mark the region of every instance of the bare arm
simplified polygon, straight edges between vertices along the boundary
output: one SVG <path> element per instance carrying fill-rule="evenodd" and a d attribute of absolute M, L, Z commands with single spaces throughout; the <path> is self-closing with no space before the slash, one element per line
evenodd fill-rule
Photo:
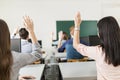
<path fill-rule="evenodd" d="M 82 55 L 87 56 L 91 58 L 96 60 L 97 58 L 96 59 L 97 55 L 98 54 L 95 54 L 100 52 L 100 54 L 102 50 L 99 50 L 101 49 L 97 46 L 93 46 L 91 47 L 81 44 L 80 43 L 80 29 L 81 19 L 79 11 L 75 16 L 75 21 L 74 19 L 75 27 L 73 41 L 73 45 L 76 50 L 82 54 Z"/>
<path fill-rule="evenodd" d="M 57 48 L 60 48 L 62 45 L 63 35 L 63 31 L 61 31 L 58 33 L 59 39 L 58 40 L 58 44 Z"/>
<path fill-rule="evenodd" d="M 11 39 L 14 39 L 19 32 L 19 27 L 17 27 L 13 32 L 11 36 Z"/>
<path fill-rule="evenodd" d="M 73 45 L 76 50 L 77 48 L 77 47 L 80 43 L 79 37 L 80 37 L 79 33 L 80 35 L 80 28 L 81 20 L 80 13 L 78 11 L 77 14 L 75 16 L 75 21 L 74 19 L 75 27 L 73 40 Z"/>

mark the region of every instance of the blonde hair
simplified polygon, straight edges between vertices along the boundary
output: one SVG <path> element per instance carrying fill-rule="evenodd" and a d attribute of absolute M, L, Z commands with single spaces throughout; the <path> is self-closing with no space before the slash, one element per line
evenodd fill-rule
<path fill-rule="evenodd" d="M 71 26 L 69 29 L 71 35 L 74 35 L 74 26 Z"/>

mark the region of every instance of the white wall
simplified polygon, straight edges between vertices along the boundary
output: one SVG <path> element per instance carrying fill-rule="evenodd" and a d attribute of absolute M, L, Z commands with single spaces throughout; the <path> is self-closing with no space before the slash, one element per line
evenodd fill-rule
<path fill-rule="evenodd" d="M 102 3 L 102 7 L 101 5 L 102 9 L 102 14 L 103 18 L 105 16 L 114 16 L 118 21 L 120 25 L 120 0 L 103 0 Z"/>
<path fill-rule="evenodd" d="M 2 18 L 7 21 L 7 22 L 9 26 L 11 34 L 16 26 L 22 26 L 22 16 L 27 15 L 28 15 L 33 19 L 35 27 L 35 32 L 37 36 L 37 38 L 42 40 L 43 42 L 43 47 L 50 47 L 51 45 L 51 32 L 54 31 L 52 32 L 56 33 L 56 20 L 73 20 L 74 18 L 75 13 L 78 11 L 80 11 L 82 16 L 82 19 L 87 20 L 96 20 L 100 19 L 103 15 L 105 12 L 106 16 L 108 14 L 104 11 L 104 7 L 102 7 L 103 3 L 103 1 L 99 0 L 0 0 L 0 18 Z M 56 35 L 53 37 L 56 38 Z"/>

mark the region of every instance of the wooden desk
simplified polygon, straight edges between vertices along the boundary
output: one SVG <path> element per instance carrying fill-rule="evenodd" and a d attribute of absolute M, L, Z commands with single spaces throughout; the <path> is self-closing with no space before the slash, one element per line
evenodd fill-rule
<path fill-rule="evenodd" d="M 63 80 L 97 80 L 97 76 L 96 65 L 94 61 L 90 61 L 92 62 L 81 62 L 67 63 L 59 63 L 60 70 L 63 78 Z"/>
<path fill-rule="evenodd" d="M 45 65 L 46 64 L 37 64 L 35 65 L 28 65 L 20 69 L 19 74 L 22 75 L 31 75 L 36 77 L 36 79 L 34 80 L 41 80 L 41 79 Z"/>

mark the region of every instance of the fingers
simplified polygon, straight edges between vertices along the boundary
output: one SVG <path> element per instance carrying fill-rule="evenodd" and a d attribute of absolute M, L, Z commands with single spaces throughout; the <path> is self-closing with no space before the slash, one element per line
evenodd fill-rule
<path fill-rule="evenodd" d="M 25 22 L 25 23 L 29 23 L 29 22 L 33 23 L 32 19 L 28 16 L 24 16 L 23 18 Z"/>
<path fill-rule="evenodd" d="M 81 21 L 80 20 L 80 12 L 77 12 L 76 17 L 77 22 Z"/>
<path fill-rule="evenodd" d="M 31 20 L 29 16 L 25 16 L 23 17 L 24 21 L 24 25 L 27 26 L 33 24 L 32 18 Z"/>
<path fill-rule="evenodd" d="M 77 12 L 75 16 L 74 24 L 75 22 L 75 27 L 79 27 L 81 22 L 81 19 L 80 12 Z"/>
<path fill-rule="evenodd" d="M 24 21 L 24 26 L 28 31 L 32 31 L 31 30 L 33 31 L 33 22 L 31 18 L 29 16 L 25 16 L 23 17 Z"/>
<path fill-rule="evenodd" d="M 23 18 L 26 24 L 27 23 L 33 23 L 32 19 L 28 16 L 24 16 Z"/>
<path fill-rule="evenodd" d="M 77 12 L 76 15 L 79 19 L 80 17 L 80 12 Z"/>

